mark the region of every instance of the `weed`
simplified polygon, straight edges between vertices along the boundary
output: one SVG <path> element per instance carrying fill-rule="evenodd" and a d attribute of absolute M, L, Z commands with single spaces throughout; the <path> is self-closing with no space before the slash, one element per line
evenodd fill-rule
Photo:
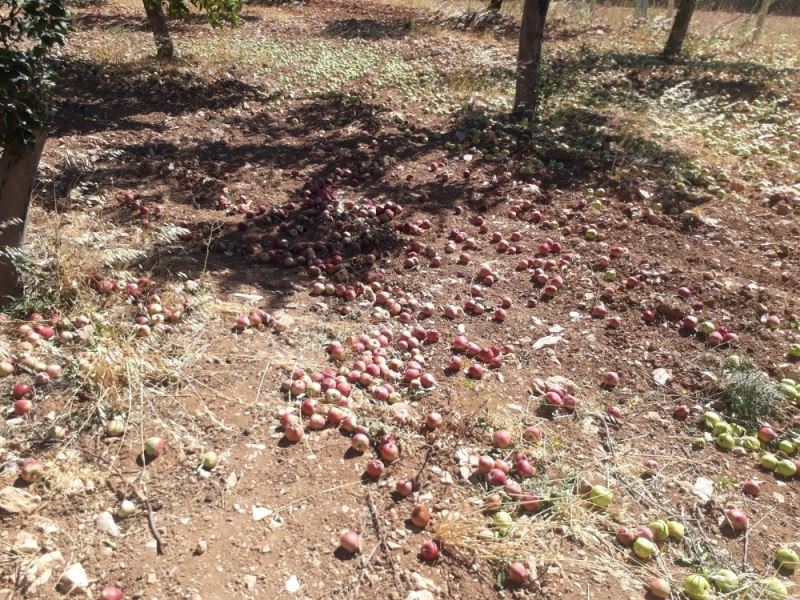
<path fill-rule="evenodd" d="M 730 420 L 750 429 L 757 428 L 763 421 L 777 412 L 776 404 L 781 396 L 776 385 L 767 374 L 759 370 L 749 360 L 743 359 L 737 364 L 728 362 L 723 371 L 724 378 L 721 385 L 721 395 L 727 416 Z"/>

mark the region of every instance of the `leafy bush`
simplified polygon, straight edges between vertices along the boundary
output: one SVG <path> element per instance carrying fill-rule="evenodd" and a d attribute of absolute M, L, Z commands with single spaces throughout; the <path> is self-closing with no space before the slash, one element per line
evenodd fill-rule
<path fill-rule="evenodd" d="M 776 402 L 781 398 L 778 387 L 774 381 L 765 373 L 757 368 L 754 364 L 746 359 L 737 359 L 732 361 L 728 360 L 723 368 L 723 379 L 721 389 L 722 398 L 728 419 L 749 428 L 756 428 L 767 418 L 773 415 L 777 412 Z"/>

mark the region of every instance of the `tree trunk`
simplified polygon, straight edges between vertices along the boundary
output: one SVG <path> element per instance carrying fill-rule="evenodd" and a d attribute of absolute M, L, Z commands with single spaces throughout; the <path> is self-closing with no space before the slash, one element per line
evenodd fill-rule
<path fill-rule="evenodd" d="M 696 4 L 696 0 L 679 0 L 678 10 L 675 16 L 670 34 L 663 53 L 666 59 L 671 59 L 680 54 L 683 44 L 685 40 Z"/>
<path fill-rule="evenodd" d="M 538 106 L 541 59 L 546 17 L 549 8 L 550 0 L 525 0 L 522 19 L 518 53 L 514 110 L 515 114 L 527 116 L 531 118 L 535 115 Z"/>
<path fill-rule="evenodd" d="M 170 60 L 174 58 L 174 48 L 161 1 L 162 0 L 143 0 L 144 7 L 149 23 L 151 29 L 154 35 L 158 58 L 163 59 Z"/>
<path fill-rule="evenodd" d="M 761 2 L 752 38 L 754 42 L 758 40 L 763 32 L 764 25 L 770 8 L 774 0 L 761 0 Z"/>
<path fill-rule="evenodd" d="M 498 12 L 501 10 L 502 6 L 502 1 L 504 0 L 489 0 L 488 7 L 487 5 L 487 10 L 491 11 Z"/>
<path fill-rule="evenodd" d="M 649 4 L 649 0 L 636 0 L 635 13 L 635 18 L 640 19 L 646 20 L 648 11 Z"/>
<path fill-rule="evenodd" d="M 0 157 L 0 249 L 20 247 L 24 243 L 31 195 L 40 159 L 47 136 L 43 132 L 37 139 L 33 147 L 5 149 Z M 8 298 L 18 295 L 22 290 L 19 275 L 8 257 L 0 254 L 0 304 L 4 304 Z M 8 224 L 13 220 L 18 220 L 16 224 Z"/>

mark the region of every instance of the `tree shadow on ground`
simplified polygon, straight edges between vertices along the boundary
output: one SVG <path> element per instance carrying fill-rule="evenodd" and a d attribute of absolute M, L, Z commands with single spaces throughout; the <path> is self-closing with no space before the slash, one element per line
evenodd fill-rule
<path fill-rule="evenodd" d="M 796 69 L 777 69 L 745 61 L 727 61 L 701 56 L 686 56 L 670 62 L 665 62 L 661 56 L 630 53 L 608 52 L 598 53 L 594 49 L 584 46 L 574 53 L 553 58 L 545 66 L 546 83 L 552 87 L 551 94 L 563 93 L 573 87 L 584 78 L 590 77 L 598 79 L 594 97 L 600 105 L 609 104 L 621 98 L 626 102 L 657 99 L 670 89 L 683 86 L 690 90 L 696 99 L 720 98 L 732 101 L 774 98 L 781 94 L 781 90 L 775 88 L 775 82 L 784 76 L 798 73 Z M 601 78 L 617 74 L 611 86 Z"/>
<path fill-rule="evenodd" d="M 294 100 L 277 114 L 258 90 L 236 79 L 201 82 L 171 71 L 133 76 L 124 70 L 69 62 L 65 67 L 70 81 L 59 97 L 60 122 L 56 135 L 90 134 L 124 127 L 146 133 L 118 147 L 123 156 L 97 162 L 90 177 L 100 190 L 169 188 L 169 202 L 204 211 L 186 218 L 193 238 L 185 244 L 161 247 L 144 263 L 154 270 L 197 277 L 205 267 L 220 273 L 225 285 L 233 289 L 243 284 L 271 291 L 270 308 L 286 305 L 298 281 L 306 286 L 306 259 L 324 269 L 339 259 L 350 266 L 340 283 L 365 280 L 374 269 L 373 257 L 398 253 L 408 240 L 395 225 L 429 217 L 436 228 L 444 228 L 456 204 L 481 212 L 506 201 L 512 179 L 537 183 L 545 192 L 534 200 L 548 203 L 550 188 L 580 192 L 590 186 L 609 188 L 623 197 L 633 197 L 644 180 L 656 190 L 653 201 L 682 202 L 682 196 L 672 186 L 673 174 L 687 168 L 691 158 L 678 151 L 667 149 L 596 110 L 581 108 L 560 109 L 546 115 L 535 131 L 502 112 L 473 107 L 455 112 L 441 130 L 392 117 L 385 106 L 354 93 L 337 93 Z M 153 114 L 181 115 L 207 109 L 220 111 L 212 116 L 228 133 L 220 138 L 203 129 L 189 139 L 150 135 L 161 130 L 136 118 Z M 233 220 L 214 210 L 214 201 L 233 182 L 261 178 L 280 169 L 274 193 L 269 182 L 252 186 L 254 204 L 265 203 L 265 208 Z M 392 200 L 404 209 L 400 216 L 383 224 L 375 212 L 377 204 Z M 225 111 L 251 99 L 251 111 Z M 425 168 L 435 160 L 444 166 L 436 173 Z M 463 155 L 474 156 L 467 170 Z"/>
<path fill-rule="evenodd" d="M 104 14 L 82 11 L 73 15 L 70 20 L 72 27 L 77 30 L 83 31 L 102 30 L 106 32 L 110 31 L 129 32 L 151 32 L 143 9 L 140 4 L 135 14 Z M 167 17 L 171 32 L 176 33 L 184 32 L 201 27 L 211 27 L 206 17 L 200 14 L 189 14 L 185 15 Z M 242 14 L 238 16 L 239 21 L 245 22 L 260 21 L 261 17 L 257 15 Z"/>
<path fill-rule="evenodd" d="M 63 61 L 58 70 L 59 85 L 55 103 L 55 110 L 58 116 L 54 123 L 53 136 L 93 134 L 108 130 L 143 130 L 164 131 L 162 115 L 174 116 L 202 110 L 218 110 L 237 105 L 247 100 L 264 99 L 265 95 L 257 88 L 235 79 L 200 80 L 186 70 L 160 67 L 148 61 L 117 66 L 82 60 L 71 59 Z M 154 121 L 140 119 L 154 114 L 158 115 Z"/>
<path fill-rule="evenodd" d="M 377 40 L 389 38 L 402 39 L 412 31 L 412 19 L 392 19 L 384 20 L 348 18 L 328 21 L 323 29 L 322 34 L 326 36 L 338 39 L 354 39 Z"/>
<path fill-rule="evenodd" d="M 401 223 L 430 217 L 436 230 L 444 230 L 456 204 L 480 213 L 506 201 L 508 189 L 502 182 L 502 174 L 510 169 L 519 178 L 521 167 L 535 159 L 537 165 L 528 180 L 539 182 L 543 188 L 580 191 L 589 186 L 604 186 L 633 199 L 644 181 L 658 190 L 653 200 L 679 202 L 683 196 L 669 185 L 671 173 L 685 169 L 691 158 L 628 133 L 615 131 L 609 117 L 592 111 L 556 112 L 532 136 L 527 128 L 500 113 L 475 110 L 454 115 L 452 125 L 443 133 L 420 127 L 410 136 L 400 129 L 370 125 L 382 111 L 374 105 L 337 95 L 309 100 L 293 109 L 281 123 L 273 123 L 275 142 L 233 144 L 223 141 L 205 141 L 186 147 L 159 145 L 159 162 L 180 162 L 191 157 L 201 172 L 213 172 L 219 163 L 227 174 L 242 172 L 248 165 L 284 169 L 298 184 L 278 213 L 246 219 L 247 226 L 229 222 L 212 241 L 209 267 L 225 273 L 224 282 L 232 290 L 243 284 L 271 291 L 267 307 L 277 309 L 289 302 L 295 283 L 306 282 L 305 267 L 297 264 L 295 258 L 310 251 L 326 265 L 339 257 L 349 269 L 341 283 L 363 282 L 374 269 L 371 254 L 378 258 L 396 254 L 408 244 L 403 229 L 368 218 L 352 218 L 352 212 L 371 205 L 369 200 L 395 202 L 403 207 Z M 440 154 L 446 146 L 450 178 L 434 177 L 408 180 L 393 173 L 395 165 L 425 162 Z M 160 257 L 160 267 L 192 274 L 204 263 L 204 243 L 177 249 L 183 260 L 173 261 Z M 466 151 L 486 156 L 489 148 L 499 148 L 500 158 L 473 161 L 473 170 L 485 169 L 488 175 L 480 184 L 462 177 L 457 158 Z M 329 137 L 312 142 L 318 114 L 329 114 L 332 128 Z M 126 148 L 136 165 L 152 148 L 145 144 Z M 124 181 L 126 164 L 120 164 L 103 176 Z M 215 195 L 224 188 L 222 180 L 206 190 Z M 353 237 L 343 239 L 342 234 L 352 227 Z M 614 167 L 627 166 L 622 178 Z M 548 203 L 547 192 L 536 201 Z M 354 128 L 342 127 L 343 123 L 360 125 Z M 330 199 L 319 200 L 330 191 Z"/>

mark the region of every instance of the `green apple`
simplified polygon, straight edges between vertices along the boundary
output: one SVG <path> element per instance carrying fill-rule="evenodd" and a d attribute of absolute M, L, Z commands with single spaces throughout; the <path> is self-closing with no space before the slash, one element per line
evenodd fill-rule
<path fill-rule="evenodd" d="M 658 549 L 655 543 L 652 541 L 640 536 L 634 541 L 633 548 L 634 553 L 641 559 L 648 559 L 658 554 Z"/>
<path fill-rule="evenodd" d="M 710 575 L 709 579 L 716 589 L 722 592 L 727 593 L 736 590 L 739 586 L 739 578 L 735 573 L 727 569 L 719 569 Z"/>
<path fill-rule="evenodd" d="M 601 485 L 594 485 L 591 489 L 588 495 L 589 501 L 596 506 L 603 508 L 608 508 L 613 498 L 613 493 L 605 487 Z"/>
<path fill-rule="evenodd" d="M 707 335 L 713 332 L 716 328 L 713 322 L 707 321 L 703 321 L 697 326 L 697 330 L 701 333 Z"/>
<path fill-rule="evenodd" d="M 797 449 L 794 443 L 791 440 L 785 439 L 780 442 L 778 446 L 778 450 L 784 452 L 788 456 L 792 456 L 796 453 Z"/>
<path fill-rule="evenodd" d="M 788 459 L 784 459 L 779 461 L 775 467 L 775 471 L 782 476 L 788 478 L 793 476 L 797 473 L 797 468 L 793 460 Z"/>
<path fill-rule="evenodd" d="M 667 522 L 663 520 L 658 520 L 651 522 L 648 526 L 651 531 L 652 531 L 655 541 L 666 541 L 669 537 L 669 531 Z"/>
<path fill-rule="evenodd" d="M 796 568 L 800 567 L 800 557 L 794 550 L 787 548 L 781 548 L 776 553 L 776 562 L 779 568 L 790 572 L 794 572 Z"/>
<path fill-rule="evenodd" d="M 767 600 L 788 600 L 789 598 L 788 590 L 782 581 L 774 577 L 769 577 L 759 582 L 759 587 L 763 593 L 763 598 Z"/>
<path fill-rule="evenodd" d="M 724 421 L 721 421 L 714 424 L 712 434 L 718 436 L 724 433 L 732 433 L 732 426 L 728 423 Z"/>
<path fill-rule="evenodd" d="M 779 461 L 779 460 L 774 454 L 770 453 L 764 453 L 760 459 L 760 463 L 762 467 L 770 471 L 774 471 Z"/>
<path fill-rule="evenodd" d="M 741 365 L 741 358 L 737 355 L 731 355 L 725 359 L 724 364 L 723 362 L 723 367 L 729 369 L 738 369 Z"/>
<path fill-rule="evenodd" d="M 501 536 L 507 535 L 513 525 L 513 519 L 509 513 L 505 511 L 498 511 L 493 518 L 494 526 Z"/>
<path fill-rule="evenodd" d="M 701 575 L 697 574 L 693 574 L 686 577 L 683 585 L 686 595 L 692 600 L 708 600 L 714 596 L 709 581 Z"/>
<path fill-rule="evenodd" d="M 684 539 L 685 533 L 685 526 L 683 523 L 676 521 L 668 521 L 667 525 L 670 539 L 676 541 L 680 541 Z"/>
<path fill-rule="evenodd" d="M 721 416 L 717 413 L 713 411 L 706 411 L 702 417 L 707 427 L 713 428 L 716 424 L 721 422 L 723 420 Z"/>
<path fill-rule="evenodd" d="M 727 433 L 722 433 L 716 437 L 715 442 L 717 446 L 721 449 L 726 451 L 730 450 L 734 447 L 736 443 L 735 438 L 731 434 Z"/>
<path fill-rule="evenodd" d="M 760 450 L 761 446 L 760 447 L 760 442 L 756 436 L 749 435 L 742 438 L 742 446 L 748 450 L 755 451 Z"/>

